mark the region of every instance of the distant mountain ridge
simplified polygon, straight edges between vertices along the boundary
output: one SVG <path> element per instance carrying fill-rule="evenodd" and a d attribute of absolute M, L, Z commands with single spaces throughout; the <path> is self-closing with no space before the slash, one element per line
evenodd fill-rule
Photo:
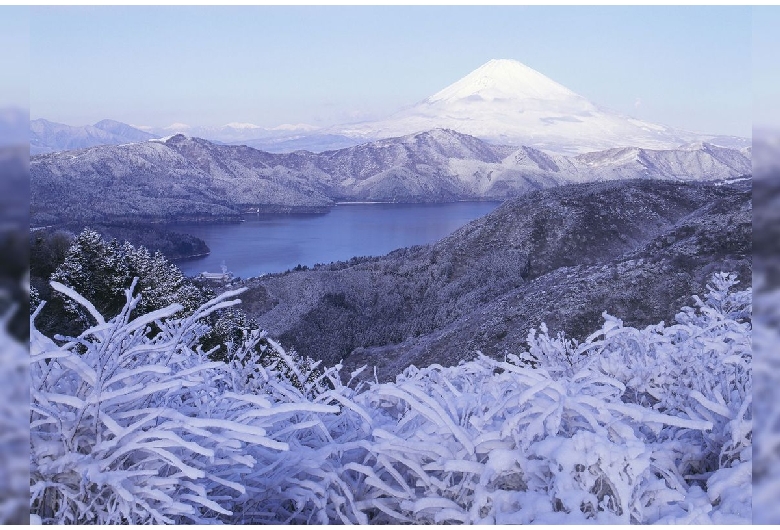
<path fill-rule="evenodd" d="M 246 212 L 323 211 L 337 201 L 442 202 L 457 200 L 501 199 L 521 195 L 532 190 L 573 183 L 634 178 L 697 181 L 728 180 L 751 174 L 750 153 L 703 144 L 678 150 L 617 149 L 571 157 L 550 154 L 528 147 L 497 146 L 451 130 L 435 130 L 318 154 L 302 151 L 285 154 L 272 154 L 244 146 L 218 145 L 205 140 L 181 135 L 129 145 L 105 146 L 35 156 L 30 160 L 31 223 L 48 224 L 66 221 L 132 221 L 236 218 Z"/>
<path fill-rule="evenodd" d="M 77 127 L 53 122 L 43 119 L 30 120 L 30 154 L 32 155 L 86 148 L 102 145 L 117 145 L 141 142 L 156 138 L 157 136 L 117 121 L 108 119 L 100 121 L 92 125 Z"/>
<path fill-rule="evenodd" d="M 676 149 L 685 144 L 703 142 L 731 148 L 742 148 L 751 145 L 748 139 L 730 136 L 701 134 L 647 122 L 623 115 L 597 105 L 518 61 L 494 58 L 459 80 L 420 102 L 380 120 L 331 126 L 322 128 L 308 124 L 286 124 L 270 128 L 248 123 L 235 122 L 220 126 L 194 126 L 178 122 L 164 127 L 133 127 L 113 121 L 111 127 L 97 125 L 79 128 L 40 120 L 31 121 L 31 152 L 35 154 L 87 147 L 102 144 L 119 144 L 140 133 L 148 136 L 134 141 L 180 134 L 207 139 L 215 143 L 243 145 L 277 153 L 305 150 L 320 152 L 346 148 L 381 139 L 415 134 L 436 129 L 451 129 L 497 145 L 529 146 L 547 152 L 570 155 L 623 147 L 635 147 L 660 150 Z M 111 133 L 119 138 L 104 136 L 94 128 Z"/>
<path fill-rule="evenodd" d="M 181 123 L 176 123 L 163 127 L 137 127 L 114 120 L 103 120 L 93 125 L 81 126 L 73 126 L 42 119 L 30 120 L 29 133 L 30 153 L 34 155 L 79 149 L 101 145 L 118 145 L 169 137 L 179 134 L 207 139 L 213 143 L 239 145 L 245 145 L 270 152 L 282 153 L 305 149 L 319 152 L 331 149 L 338 149 L 358 145 L 363 140 L 338 134 L 322 133 L 318 127 L 305 124 L 283 125 L 271 128 L 265 128 L 249 123 L 231 123 L 221 126 L 192 126 Z"/>

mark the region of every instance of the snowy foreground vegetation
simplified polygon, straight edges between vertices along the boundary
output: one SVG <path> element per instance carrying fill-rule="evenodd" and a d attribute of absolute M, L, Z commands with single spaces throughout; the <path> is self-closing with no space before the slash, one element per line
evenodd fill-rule
<path fill-rule="evenodd" d="M 780 401 L 780 308 L 780 290 L 777 284 L 767 281 L 766 264 L 759 262 L 752 282 L 756 293 L 753 335 L 753 350 L 755 354 L 753 361 L 754 374 L 755 416 L 762 419 L 756 426 L 754 438 L 753 482 L 754 486 L 752 500 L 754 524 L 777 524 L 780 520 L 780 506 L 777 501 L 780 483 L 780 412 L 777 405 Z"/>
<path fill-rule="evenodd" d="M 695 308 L 683 308 L 674 322 L 636 330 L 607 314 L 602 328 L 580 344 L 542 328 L 530 334 L 528 350 L 499 361 L 482 356 L 454 367 L 407 368 L 392 384 L 368 384 L 342 381 L 341 367 L 323 368 L 296 356 L 256 330 L 228 346 L 228 362 L 213 361 L 197 343 L 209 330 L 207 315 L 236 304 L 240 291 L 225 293 L 182 318 L 177 303 L 139 316 L 132 310 L 141 303 L 130 287 L 121 313 L 107 321 L 81 294 L 53 281 L 53 288 L 83 307 L 96 323 L 77 337 L 46 337 L 31 324 L 31 513 L 45 523 L 749 523 L 751 519 L 752 438 L 751 389 L 751 290 L 737 290 L 734 275 L 717 274 Z"/>
<path fill-rule="evenodd" d="M 9 333 L 9 324 L 17 308 L 13 308 L 4 310 L 0 309 L 0 478 L 0 524 L 26 524 L 29 481 L 29 474 L 26 458 L 29 446 L 28 418 L 29 414 L 29 383 L 28 368 L 29 356 L 25 345 L 16 337 Z M 0 288 L 0 302 L 9 295 Z"/>

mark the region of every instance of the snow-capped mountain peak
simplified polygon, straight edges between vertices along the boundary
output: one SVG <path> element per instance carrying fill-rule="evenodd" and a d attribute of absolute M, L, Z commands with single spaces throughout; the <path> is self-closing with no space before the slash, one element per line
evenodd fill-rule
<path fill-rule="evenodd" d="M 328 132 L 368 140 L 406 135 L 438 128 L 454 130 L 496 144 L 526 146 L 561 154 L 575 154 L 622 147 L 636 147 L 666 150 L 697 141 L 720 141 L 717 137 L 680 130 L 626 116 L 595 104 L 519 61 L 507 59 L 493 59 L 442 90 L 412 106 L 395 113 L 382 120 L 352 124 L 333 128 Z M 728 147 L 743 147 L 747 141 L 743 139 L 729 139 Z"/>
<path fill-rule="evenodd" d="M 92 125 L 80 126 L 74 126 L 53 122 L 43 119 L 36 119 L 29 122 L 30 146 L 30 151 L 32 155 L 72 149 L 78 149 L 100 145 L 115 145 L 145 141 L 154 137 L 154 135 L 116 120 L 105 119 Z"/>
<path fill-rule="evenodd" d="M 518 61 L 507 59 L 492 59 L 458 81 L 433 95 L 427 101 L 432 104 L 441 101 L 451 102 L 467 99 L 476 99 L 480 98 L 485 100 L 504 99 L 531 99 L 556 100 L 580 97 L 573 92 L 538 72 Z"/>

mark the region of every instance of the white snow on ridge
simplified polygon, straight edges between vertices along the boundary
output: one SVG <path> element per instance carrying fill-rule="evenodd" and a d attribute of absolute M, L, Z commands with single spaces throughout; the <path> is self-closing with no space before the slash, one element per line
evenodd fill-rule
<path fill-rule="evenodd" d="M 283 124 L 273 127 L 268 130 L 273 131 L 295 131 L 308 132 L 313 131 L 319 129 L 319 127 L 313 125 L 302 123 L 297 124 Z"/>
<path fill-rule="evenodd" d="M 155 142 L 164 143 L 171 139 L 172 138 L 178 134 L 172 134 L 174 135 L 164 136 L 166 137 L 157 138 L 149 140 L 151 142 Z"/>
<path fill-rule="evenodd" d="M 262 129 L 261 126 L 250 123 L 231 122 L 223 126 L 227 128 L 242 129 Z"/>

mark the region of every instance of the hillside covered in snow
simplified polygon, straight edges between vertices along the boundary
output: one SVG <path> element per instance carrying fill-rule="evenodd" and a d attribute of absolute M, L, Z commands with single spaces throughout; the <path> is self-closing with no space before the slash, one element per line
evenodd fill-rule
<path fill-rule="evenodd" d="M 574 156 L 552 155 L 530 147 L 497 146 L 451 130 L 435 130 L 317 154 L 305 151 L 276 155 L 244 146 L 218 145 L 205 140 L 178 135 L 169 138 L 125 145 L 106 146 L 34 156 L 30 164 L 31 223 L 45 225 L 68 221 L 126 221 L 134 222 L 194 219 L 200 220 L 236 218 L 247 212 L 323 211 L 336 201 L 441 202 L 460 200 L 503 199 L 538 189 L 574 183 L 622 179 L 656 179 L 690 181 L 726 181 L 751 174 L 750 149 L 735 150 L 702 143 L 671 150 L 624 148 Z"/>
<path fill-rule="evenodd" d="M 712 271 L 730 269 L 749 281 L 751 272 L 752 218 L 750 185 L 744 183 L 728 186 L 633 180 L 572 185 L 533 192 L 508 201 L 486 216 L 473 221 L 435 244 L 396 250 L 384 256 L 359 258 L 245 281 L 244 308 L 264 329 L 301 353 L 330 364 L 342 361 L 351 369 L 365 363 L 376 367 L 381 381 L 391 380 L 408 365 L 455 364 L 477 351 L 499 358 L 525 344 L 528 331 L 543 322 L 573 338 L 583 339 L 599 321 L 604 310 L 621 317 L 628 325 L 641 326 L 672 318 L 678 307 L 687 303 L 691 294 L 703 290 Z"/>

